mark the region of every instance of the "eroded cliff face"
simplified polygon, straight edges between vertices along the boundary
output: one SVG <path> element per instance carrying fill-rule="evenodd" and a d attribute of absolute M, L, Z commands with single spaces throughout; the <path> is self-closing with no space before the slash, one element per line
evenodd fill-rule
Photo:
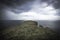
<path fill-rule="evenodd" d="M 48 28 L 45 28 L 37 27 L 38 23 L 35 21 L 24 21 L 21 25 L 14 27 L 4 30 L 3 29 L 2 36 L 3 36 L 2 39 L 4 38 L 4 40 L 56 40 L 57 38 L 56 39 L 57 35 L 56 37 L 56 32 L 53 31 Z"/>

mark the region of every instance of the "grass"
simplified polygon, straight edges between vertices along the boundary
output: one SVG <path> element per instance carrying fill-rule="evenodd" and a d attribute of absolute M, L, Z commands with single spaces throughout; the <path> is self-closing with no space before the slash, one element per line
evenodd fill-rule
<path fill-rule="evenodd" d="M 44 28 L 40 27 L 37 26 L 38 23 L 34 21 L 27 21 L 23 22 L 20 26 L 18 26 L 4 30 L 3 30 L 2 34 L 4 37 L 3 36 L 4 40 L 56 40 L 56 33 L 48 28 Z"/>

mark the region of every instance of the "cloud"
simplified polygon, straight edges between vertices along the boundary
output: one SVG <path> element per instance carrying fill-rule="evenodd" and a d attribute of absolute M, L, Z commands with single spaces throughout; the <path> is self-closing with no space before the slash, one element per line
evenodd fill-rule
<path fill-rule="evenodd" d="M 10 1 L 9 0 L 5 0 L 5 1 L 4 0 L 0 0 L 1 1 L 0 9 L 3 9 L 3 10 L 9 10 L 16 13 L 17 14 L 21 13 L 21 12 L 26 12 L 26 11 L 29 11 L 31 9 L 31 6 L 33 2 L 33 0 L 10 0 Z M 17 1 L 15 2 L 15 1 Z M 16 3 L 16 2 L 18 2 Z M 18 5 L 18 4 L 20 4 Z M 1 5 L 3 5 L 1 6 Z M 13 2 L 14 1 L 14 2 Z M 6 3 L 5 3 L 6 2 Z M 8 5 L 7 5 L 8 4 Z M 10 5 L 11 4 L 11 5 Z"/>
<path fill-rule="evenodd" d="M 44 5 L 44 3 L 43 4 L 40 4 L 40 5 L 42 5 L 42 6 L 39 6 L 39 4 L 35 5 L 34 4 L 32 5 L 32 9 L 26 12 L 23 12 L 19 14 L 16 14 L 14 12 L 8 11 L 8 10 L 6 11 L 7 13 L 6 13 L 6 18 L 7 18 L 7 20 L 60 20 L 58 19 L 60 16 L 54 14 L 56 14 L 56 11 L 51 4 L 50 6 L 47 6 L 45 5 L 45 7 L 43 6 Z M 38 5 L 38 6 L 37 6 Z"/>
<path fill-rule="evenodd" d="M 8 12 L 8 15 L 6 12 L 6 19 L 9 20 L 58 20 L 58 17 L 60 16 L 48 15 L 38 14 L 35 12 L 24 12 L 18 15 L 19 14 L 15 14 L 11 12 Z"/>
<path fill-rule="evenodd" d="M 60 16 L 56 15 L 58 10 L 54 8 L 52 4 L 51 5 L 48 5 L 48 3 L 45 2 L 41 2 L 40 0 L 36 0 L 32 2 L 28 2 L 22 5 L 16 6 L 15 8 L 12 8 L 11 7 L 10 8 L 8 7 L 8 8 L 5 8 L 5 12 L 4 13 L 5 13 L 5 16 L 4 16 L 5 20 L 59 20 L 58 18 L 59 18 Z M 41 2 L 41 3 L 40 2 Z M 18 14 L 19 13 L 19 14 Z"/>
<path fill-rule="evenodd" d="M 49 4 L 47 5 L 49 5 L 53 4 L 54 8 L 59 9 L 60 9 L 60 0 L 41 0 L 41 2 L 45 2 Z"/>
<path fill-rule="evenodd" d="M 30 10 L 30 8 L 28 4 L 30 3 L 28 2 L 31 2 L 30 5 L 32 2 L 34 0 L 0 0 L 0 10 L 3 10 L 7 9 L 12 11 L 16 13 L 19 13 L 19 11 L 22 12 L 26 10 Z M 21 6 L 21 7 L 20 8 L 20 6 Z"/>
<path fill-rule="evenodd" d="M 4 4 L 8 6 L 20 5 L 21 5 L 29 1 L 34 1 L 32 0 L 0 0 L 0 3 Z"/>

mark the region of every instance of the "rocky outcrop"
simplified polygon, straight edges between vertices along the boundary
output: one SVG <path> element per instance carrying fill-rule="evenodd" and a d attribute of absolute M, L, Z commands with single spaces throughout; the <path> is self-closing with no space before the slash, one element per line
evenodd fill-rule
<path fill-rule="evenodd" d="M 45 28 L 37 27 L 38 23 L 34 21 L 25 21 L 19 26 L 18 26 L 4 30 L 2 33 L 2 36 L 4 36 L 2 39 L 4 38 L 4 40 L 56 40 L 56 33 L 53 31 L 47 28 Z"/>

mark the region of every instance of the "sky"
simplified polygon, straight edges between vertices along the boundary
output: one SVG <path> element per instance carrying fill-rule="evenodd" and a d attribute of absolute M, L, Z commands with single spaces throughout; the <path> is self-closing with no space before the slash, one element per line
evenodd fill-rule
<path fill-rule="evenodd" d="M 60 19 L 60 3 L 59 5 L 60 1 L 60 0 L 0 0 L 0 15 L 1 13 L 0 18 L 3 20 L 60 20 L 59 17 Z"/>

